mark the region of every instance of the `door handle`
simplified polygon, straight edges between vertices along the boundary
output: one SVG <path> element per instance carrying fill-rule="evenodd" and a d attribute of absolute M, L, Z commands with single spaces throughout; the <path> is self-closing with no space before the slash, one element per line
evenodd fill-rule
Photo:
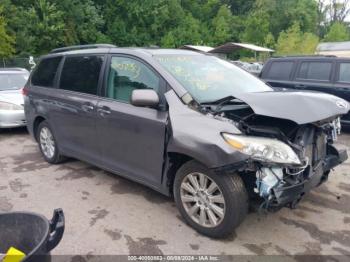
<path fill-rule="evenodd" d="M 295 85 L 296 88 L 305 89 L 306 87 L 306 85 L 299 84 L 301 85 Z"/>
<path fill-rule="evenodd" d="M 94 110 L 94 106 L 89 104 L 83 104 L 82 107 L 83 110 L 87 112 L 90 112 Z"/>
<path fill-rule="evenodd" d="M 105 116 L 111 114 L 110 108 L 106 107 L 101 107 L 103 108 L 99 108 L 98 111 L 98 112 L 101 116 Z"/>

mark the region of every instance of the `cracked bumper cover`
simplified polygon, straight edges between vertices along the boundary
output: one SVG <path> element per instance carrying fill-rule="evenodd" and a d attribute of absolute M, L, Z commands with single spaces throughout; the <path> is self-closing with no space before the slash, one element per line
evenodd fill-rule
<path fill-rule="evenodd" d="M 347 150 L 340 150 L 331 145 L 328 145 L 328 153 L 318 168 L 318 170 L 314 170 L 310 176 L 303 181 L 292 185 L 281 185 L 274 188 L 272 190 L 275 197 L 276 201 L 272 206 L 278 207 L 282 207 L 294 202 L 298 202 L 304 194 L 326 181 L 329 173 L 331 169 L 342 163 L 348 159 Z M 211 169 L 219 174 L 222 173 L 230 174 L 234 171 L 243 171 L 252 168 L 247 161 L 242 161 L 237 163 L 232 164 L 213 169 Z"/>
<path fill-rule="evenodd" d="M 297 201 L 302 197 L 304 193 L 309 192 L 313 188 L 321 184 L 327 180 L 329 172 L 331 169 L 347 160 L 348 156 L 346 150 L 339 150 L 332 146 L 329 146 L 330 155 L 329 153 L 323 161 L 322 170 L 318 171 L 313 169 L 312 175 L 303 181 L 297 184 L 283 187 L 284 186 L 277 187 L 272 190 L 276 198 L 278 206 L 283 206 L 292 202 Z"/>

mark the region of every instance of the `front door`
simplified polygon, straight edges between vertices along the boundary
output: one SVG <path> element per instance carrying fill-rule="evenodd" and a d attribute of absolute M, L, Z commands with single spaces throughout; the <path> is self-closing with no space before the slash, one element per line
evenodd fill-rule
<path fill-rule="evenodd" d="M 157 108 L 137 107 L 130 104 L 131 92 L 136 89 L 153 89 L 157 91 L 163 101 L 162 97 L 165 90 L 165 82 L 150 66 L 135 58 L 124 56 L 112 56 L 109 63 L 108 76 L 106 83 L 106 97 L 101 99 L 98 103 L 98 113 L 97 130 L 99 142 L 105 167 L 119 174 L 155 187 L 161 185 L 161 180 L 164 155 L 166 123 L 168 115 L 162 104 Z"/>

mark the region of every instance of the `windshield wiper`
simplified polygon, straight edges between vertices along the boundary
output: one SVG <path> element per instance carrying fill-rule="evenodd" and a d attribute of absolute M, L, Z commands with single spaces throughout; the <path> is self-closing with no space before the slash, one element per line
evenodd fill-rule
<path fill-rule="evenodd" d="M 216 114 L 220 112 L 224 105 L 228 103 L 234 101 L 232 100 L 236 100 L 241 101 L 239 100 L 233 96 L 227 96 L 220 99 L 209 102 L 205 102 L 200 104 L 203 105 L 216 105 L 215 109 L 213 111 L 214 114 Z"/>
<path fill-rule="evenodd" d="M 219 98 L 221 99 L 210 101 L 200 103 L 203 104 L 215 104 L 220 105 L 222 103 L 230 102 L 231 100 L 236 99 L 235 97 L 231 96 L 225 96 L 227 97 Z"/>

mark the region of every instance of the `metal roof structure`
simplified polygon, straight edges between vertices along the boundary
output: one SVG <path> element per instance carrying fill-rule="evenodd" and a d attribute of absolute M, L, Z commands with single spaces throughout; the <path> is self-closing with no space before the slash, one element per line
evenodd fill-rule
<path fill-rule="evenodd" d="M 339 57 L 350 57 L 350 41 L 346 41 L 348 42 L 330 42 L 320 43 L 316 49 L 316 52 L 314 53 L 321 55 L 333 55 Z"/>
<path fill-rule="evenodd" d="M 191 45 L 183 45 L 185 46 L 181 46 L 180 49 L 183 49 L 202 52 L 208 52 L 214 49 L 213 47 L 207 46 Z"/>
<path fill-rule="evenodd" d="M 320 43 L 317 48 L 316 50 L 319 52 L 324 51 L 350 51 L 350 41 L 346 41 L 348 42 L 330 42 Z"/>
<path fill-rule="evenodd" d="M 253 44 L 241 43 L 240 43 L 229 42 L 225 44 L 217 47 L 208 52 L 211 53 L 222 53 L 227 54 L 240 49 L 246 49 L 257 52 L 268 52 L 270 53 L 275 51 L 275 50 L 262 47 Z"/>

